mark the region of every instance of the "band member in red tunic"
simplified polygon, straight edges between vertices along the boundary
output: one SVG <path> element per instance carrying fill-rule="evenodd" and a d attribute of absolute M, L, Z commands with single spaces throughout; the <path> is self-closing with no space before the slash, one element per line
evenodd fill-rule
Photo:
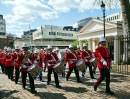
<path fill-rule="evenodd" d="M 21 62 L 20 65 L 21 63 L 20 67 L 21 65 L 20 73 L 21 71 L 22 77 L 23 89 L 25 89 L 26 83 L 26 79 L 28 73 L 29 79 L 30 84 L 31 92 L 35 94 L 36 93 L 38 92 L 35 90 L 34 80 L 30 73 L 27 71 L 28 67 L 30 67 L 34 62 L 34 58 L 32 53 L 28 51 L 28 45 L 25 43 L 23 43 L 23 47 L 22 45 L 23 51 L 20 58 L 19 57 L 19 62 Z"/>
<path fill-rule="evenodd" d="M 59 84 L 58 76 L 56 72 L 55 72 L 53 68 L 56 63 L 58 62 L 58 58 L 56 54 L 57 53 L 52 52 L 52 46 L 50 45 L 48 45 L 47 50 L 48 48 L 48 53 L 46 54 L 44 54 L 43 58 L 42 56 L 43 61 L 46 65 L 48 70 L 47 79 L 47 85 L 49 85 L 51 80 L 51 76 L 52 72 L 54 72 L 54 76 L 56 85 L 56 88 L 61 88 L 61 86 Z"/>
<path fill-rule="evenodd" d="M 7 67 L 8 77 L 10 79 L 13 81 L 14 80 L 13 75 L 14 68 L 13 63 L 13 56 L 11 50 L 11 48 L 7 48 L 7 52 L 6 57 L 5 66 Z"/>
<path fill-rule="evenodd" d="M 78 83 L 82 83 L 82 81 L 81 81 L 79 76 L 79 72 L 76 66 L 77 60 L 78 62 L 78 57 L 75 51 L 74 52 L 74 48 L 70 43 L 69 47 L 69 51 L 67 51 L 65 58 L 68 63 L 69 70 L 67 74 L 66 79 L 68 82 L 68 79 L 70 76 L 73 70 L 75 71 L 75 73 L 77 80 Z"/>
<path fill-rule="evenodd" d="M 34 52 L 34 59 L 35 61 L 34 62 L 38 64 L 38 66 L 42 69 L 43 68 L 42 65 L 42 59 L 40 54 L 40 50 L 39 49 L 35 49 Z M 45 81 L 43 80 L 42 71 L 39 75 L 39 78 L 41 82 Z"/>
<path fill-rule="evenodd" d="M 93 74 L 92 67 L 92 66 L 89 61 L 92 57 L 92 52 L 88 50 L 87 45 L 85 42 L 83 45 L 83 51 L 82 49 L 80 56 L 81 54 L 81 57 L 84 61 L 86 65 L 86 67 L 90 67 L 89 68 L 90 77 L 93 79 L 95 79 Z M 86 71 L 83 71 L 82 76 L 84 77 Z"/>
<path fill-rule="evenodd" d="M 13 63 L 15 70 L 15 83 L 17 84 L 19 77 L 20 73 L 19 68 L 20 68 L 20 64 L 18 60 L 18 57 L 19 59 L 21 55 L 19 46 L 15 46 L 15 52 L 13 54 L 13 58 L 14 62 Z"/>
<path fill-rule="evenodd" d="M 4 51 L 0 50 L 0 64 L 2 72 L 3 73 L 5 73 L 4 68 L 4 66 L 2 62 L 3 52 Z"/>
<path fill-rule="evenodd" d="M 99 46 L 96 50 L 96 55 L 98 58 L 98 67 L 100 71 L 100 76 L 98 80 L 97 81 L 94 86 L 94 90 L 96 91 L 99 84 L 106 78 L 106 93 L 113 94 L 115 93 L 111 91 L 110 88 L 110 68 L 112 68 L 110 54 L 109 49 L 105 47 L 106 45 L 106 39 L 103 37 L 101 37 L 99 42 L 100 44 L 100 48 Z"/>
<path fill-rule="evenodd" d="M 78 59 L 82 59 L 81 58 L 80 52 L 81 54 L 80 46 L 78 44 L 77 47 L 76 54 L 78 55 Z"/>

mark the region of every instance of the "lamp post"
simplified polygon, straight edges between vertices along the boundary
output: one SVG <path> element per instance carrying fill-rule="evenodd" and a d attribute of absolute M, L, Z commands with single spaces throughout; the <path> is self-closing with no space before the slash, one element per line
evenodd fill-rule
<path fill-rule="evenodd" d="M 105 5 L 102 1 L 101 8 L 103 12 L 103 16 L 104 26 L 104 38 L 105 36 Z"/>

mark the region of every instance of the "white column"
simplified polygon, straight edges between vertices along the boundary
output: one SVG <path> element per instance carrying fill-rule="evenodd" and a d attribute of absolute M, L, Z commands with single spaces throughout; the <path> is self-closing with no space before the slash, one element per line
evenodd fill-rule
<path fill-rule="evenodd" d="M 82 40 L 79 40 L 80 51 L 81 49 L 82 51 Z"/>
<path fill-rule="evenodd" d="M 88 49 L 91 50 L 92 50 L 92 39 L 88 39 Z"/>
<path fill-rule="evenodd" d="M 95 40 L 92 40 L 92 51 L 94 52 L 95 51 L 95 47 L 96 45 Z"/>
<path fill-rule="evenodd" d="M 119 53 L 117 52 L 119 51 L 118 47 L 119 49 L 118 44 L 118 37 L 116 35 L 114 38 L 114 64 L 117 64 L 118 62 L 118 55 Z"/>

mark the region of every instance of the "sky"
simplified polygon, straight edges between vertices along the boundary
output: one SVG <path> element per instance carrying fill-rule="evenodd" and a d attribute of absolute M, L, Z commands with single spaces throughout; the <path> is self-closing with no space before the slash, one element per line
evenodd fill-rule
<path fill-rule="evenodd" d="M 70 26 L 77 27 L 77 22 L 82 19 L 89 17 L 94 17 L 92 18 L 98 17 L 102 17 L 103 14 L 100 6 L 100 2 L 95 4 L 94 3 L 95 0 L 0 0 L 0 14 L 3 15 L 3 16 L 6 21 L 6 31 L 7 33 L 16 34 L 20 38 L 23 33 L 23 31 L 25 31 L 29 30 L 29 23 L 31 29 L 38 29 L 42 26 L 40 25 L 49 25 L 62 26 L 62 27 L 66 26 Z M 121 10 L 119 2 L 116 4 L 113 3 L 113 4 L 110 10 L 106 4 L 106 10 L 105 12 L 106 16 L 117 12 L 120 12 Z"/>

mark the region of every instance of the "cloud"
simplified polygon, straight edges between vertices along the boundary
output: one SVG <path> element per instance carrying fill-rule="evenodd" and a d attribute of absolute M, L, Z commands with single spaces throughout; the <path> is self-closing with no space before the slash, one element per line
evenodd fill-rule
<path fill-rule="evenodd" d="M 78 23 L 75 23 L 70 26 L 73 26 L 73 28 L 78 28 Z"/>
<path fill-rule="evenodd" d="M 76 9 L 81 13 L 85 12 L 87 10 L 101 9 L 100 6 L 101 2 L 96 2 L 94 5 L 95 0 L 49 0 L 48 3 L 50 5 L 54 8 L 54 10 L 62 12 L 66 12 L 65 13 L 71 10 L 72 9 Z M 107 2 L 107 8 L 110 7 L 109 3 L 110 5 L 111 3 L 111 8 L 119 7 L 118 8 L 120 7 L 119 1 L 115 2 L 117 0 L 114 0 L 110 3 L 111 2 Z M 97 1 L 102 1 L 100 0 L 99 0 Z"/>

